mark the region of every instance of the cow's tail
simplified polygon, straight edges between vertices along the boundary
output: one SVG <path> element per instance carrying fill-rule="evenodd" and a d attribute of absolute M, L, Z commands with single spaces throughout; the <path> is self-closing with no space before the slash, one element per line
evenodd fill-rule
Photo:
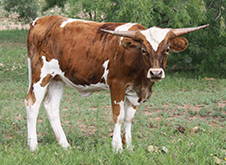
<path fill-rule="evenodd" d="M 31 52 L 30 47 L 30 34 L 33 27 L 31 23 L 30 25 L 30 29 L 29 29 L 26 42 L 27 42 L 27 48 L 28 62 L 28 72 L 29 84 L 28 91 L 28 93 L 31 85 L 32 77 L 31 59 L 30 56 L 31 58 L 31 54 L 30 50 Z"/>
<path fill-rule="evenodd" d="M 28 76 L 29 82 L 28 91 L 28 93 L 31 85 L 32 77 L 31 61 L 31 60 L 28 56 Z"/>

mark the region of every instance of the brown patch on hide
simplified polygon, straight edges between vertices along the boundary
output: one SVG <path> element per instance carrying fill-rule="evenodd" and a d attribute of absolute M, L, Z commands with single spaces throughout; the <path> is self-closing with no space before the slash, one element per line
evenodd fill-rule
<path fill-rule="evenodd" d="M 25 100 L 26 100 L 26 105 L 29 107 L 33 105 L 35 105 L 33 104 L 37 101 L 36 100 L 33 90 L 33 86 L 32 88 L 31 86 L 28 94 Z"/>
<path fill-rule="evenodd" d="M 124 133 L 122 139 L 122 144 L 125 145 L 126 143 L 126 139 L 125 134 L 127 133 Z"/>
<path fill-rule="evenodd" d="M 52 79 L 52 75 L 51 74 L 47 74 L 47 76 L 43 78 L 43 79 L 40 85 L 41 87 L 45 87 L 50 81 Z"/>

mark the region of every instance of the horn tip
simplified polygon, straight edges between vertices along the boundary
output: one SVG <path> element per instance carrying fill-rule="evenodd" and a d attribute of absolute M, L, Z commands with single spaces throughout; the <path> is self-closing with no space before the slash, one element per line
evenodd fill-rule
<path fill-rule="evenodd" d="M 206 27 L 207 27 L 211 24 L 207 24 L 205 25 L 203 26 Z"/>
<path fill-rule="evenodd" d="M 210 26 L 208 25 L 210 24 L 205 24 L 207 25 L 203 25 L 199 27 L 198 28 L 198 29 L 202 29 Z"/>

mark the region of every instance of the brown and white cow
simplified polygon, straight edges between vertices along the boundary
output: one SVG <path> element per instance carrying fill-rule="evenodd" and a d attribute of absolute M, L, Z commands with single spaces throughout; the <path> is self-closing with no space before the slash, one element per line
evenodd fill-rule
<path fill-rule="evenodd" d="M 50 122 L 59 144 L 66 148 L 70 146 L 60 123 L 59 110 L 60 103 L 64 91 L 65 83 L 76 89 L 82 96 L 87 97 L 96 91 L 106 90 L 110 90 L 114 124 L 114 130 L 112 142 L 112 146 L 115 151 L 122 151 L 122 139 L 120 135 L 121 130 L 121 126 L 124 120 L 124 139 L 126 140 L 127 148 L 132 149 L 131 122 L 134 117 L 136 107 L 145 101 L 151 96 L 154 83 L 162 80 L 165 76 L 165 69 L 169 50 L 174 51 L 184 51 L 189 43 L 186 39 L 178 36 L 185 34 L 207 27 L 208 25 L 198 27 L 178 29 L 163 28 L 154 27 L 147 29 L 142 25 L 135 23 L 102 23 L 66 18 L 58 16 L 36 18 L 31 25 L 27 38 L 29 78 L 29 90 L 25 102 L 27 114 L 28 142 L 31 150 L 35 150 L 37 146 L 36 122 L 40 106 L 47 88 L 47 93 L 44 100 L 44 105 Z"/>

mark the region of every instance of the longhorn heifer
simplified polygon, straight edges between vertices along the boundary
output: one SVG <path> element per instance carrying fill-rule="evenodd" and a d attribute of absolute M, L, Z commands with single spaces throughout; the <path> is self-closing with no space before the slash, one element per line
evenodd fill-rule
<path fill-rule="evenodd" d="M 124 120 L 124 125 L 125 133 L 123 138 L 126 142 L 127 148 L 132 149 L 131 122 L 134 116 L 137 106 L 144 102 L 151 96 L 154 83 L 162 80 L 165 76 L 165 69 L 169 51 L 184 51 L 189 43 L 186 39 L 178 36 L 199 30 L 208 26 L 206 25 L 197 27 L 177 29 L 163 28 L 154 27 L 147 29 L 142 25 L 135 23 L 102 23 L 66 18 L 59 16 L 52 16 L 38 18 L 32 22 L 27 38 L 28 61 L 29 75 L 29 89 L 25 102 L 27 114 L 28 140 L 28 144 L 31 150 L 36 150 L 37 144 L 36 121 L 40 105 L 44 97 L 47 88 L 47 93 L 44 100 L 44 105 L 50 122 L 59 144 L 65 148 L 70 146 L 60 123 L 59 110 L 60 103 L 64 91 L 65 83 L 76 89 L 82 96 L 87 97 L 96 91 L 106 90 L 110 90 L 114 125 L 114 129 L 112 142 L 112 146 L 115 151 L 122 151 L 121 126 Z"/>

